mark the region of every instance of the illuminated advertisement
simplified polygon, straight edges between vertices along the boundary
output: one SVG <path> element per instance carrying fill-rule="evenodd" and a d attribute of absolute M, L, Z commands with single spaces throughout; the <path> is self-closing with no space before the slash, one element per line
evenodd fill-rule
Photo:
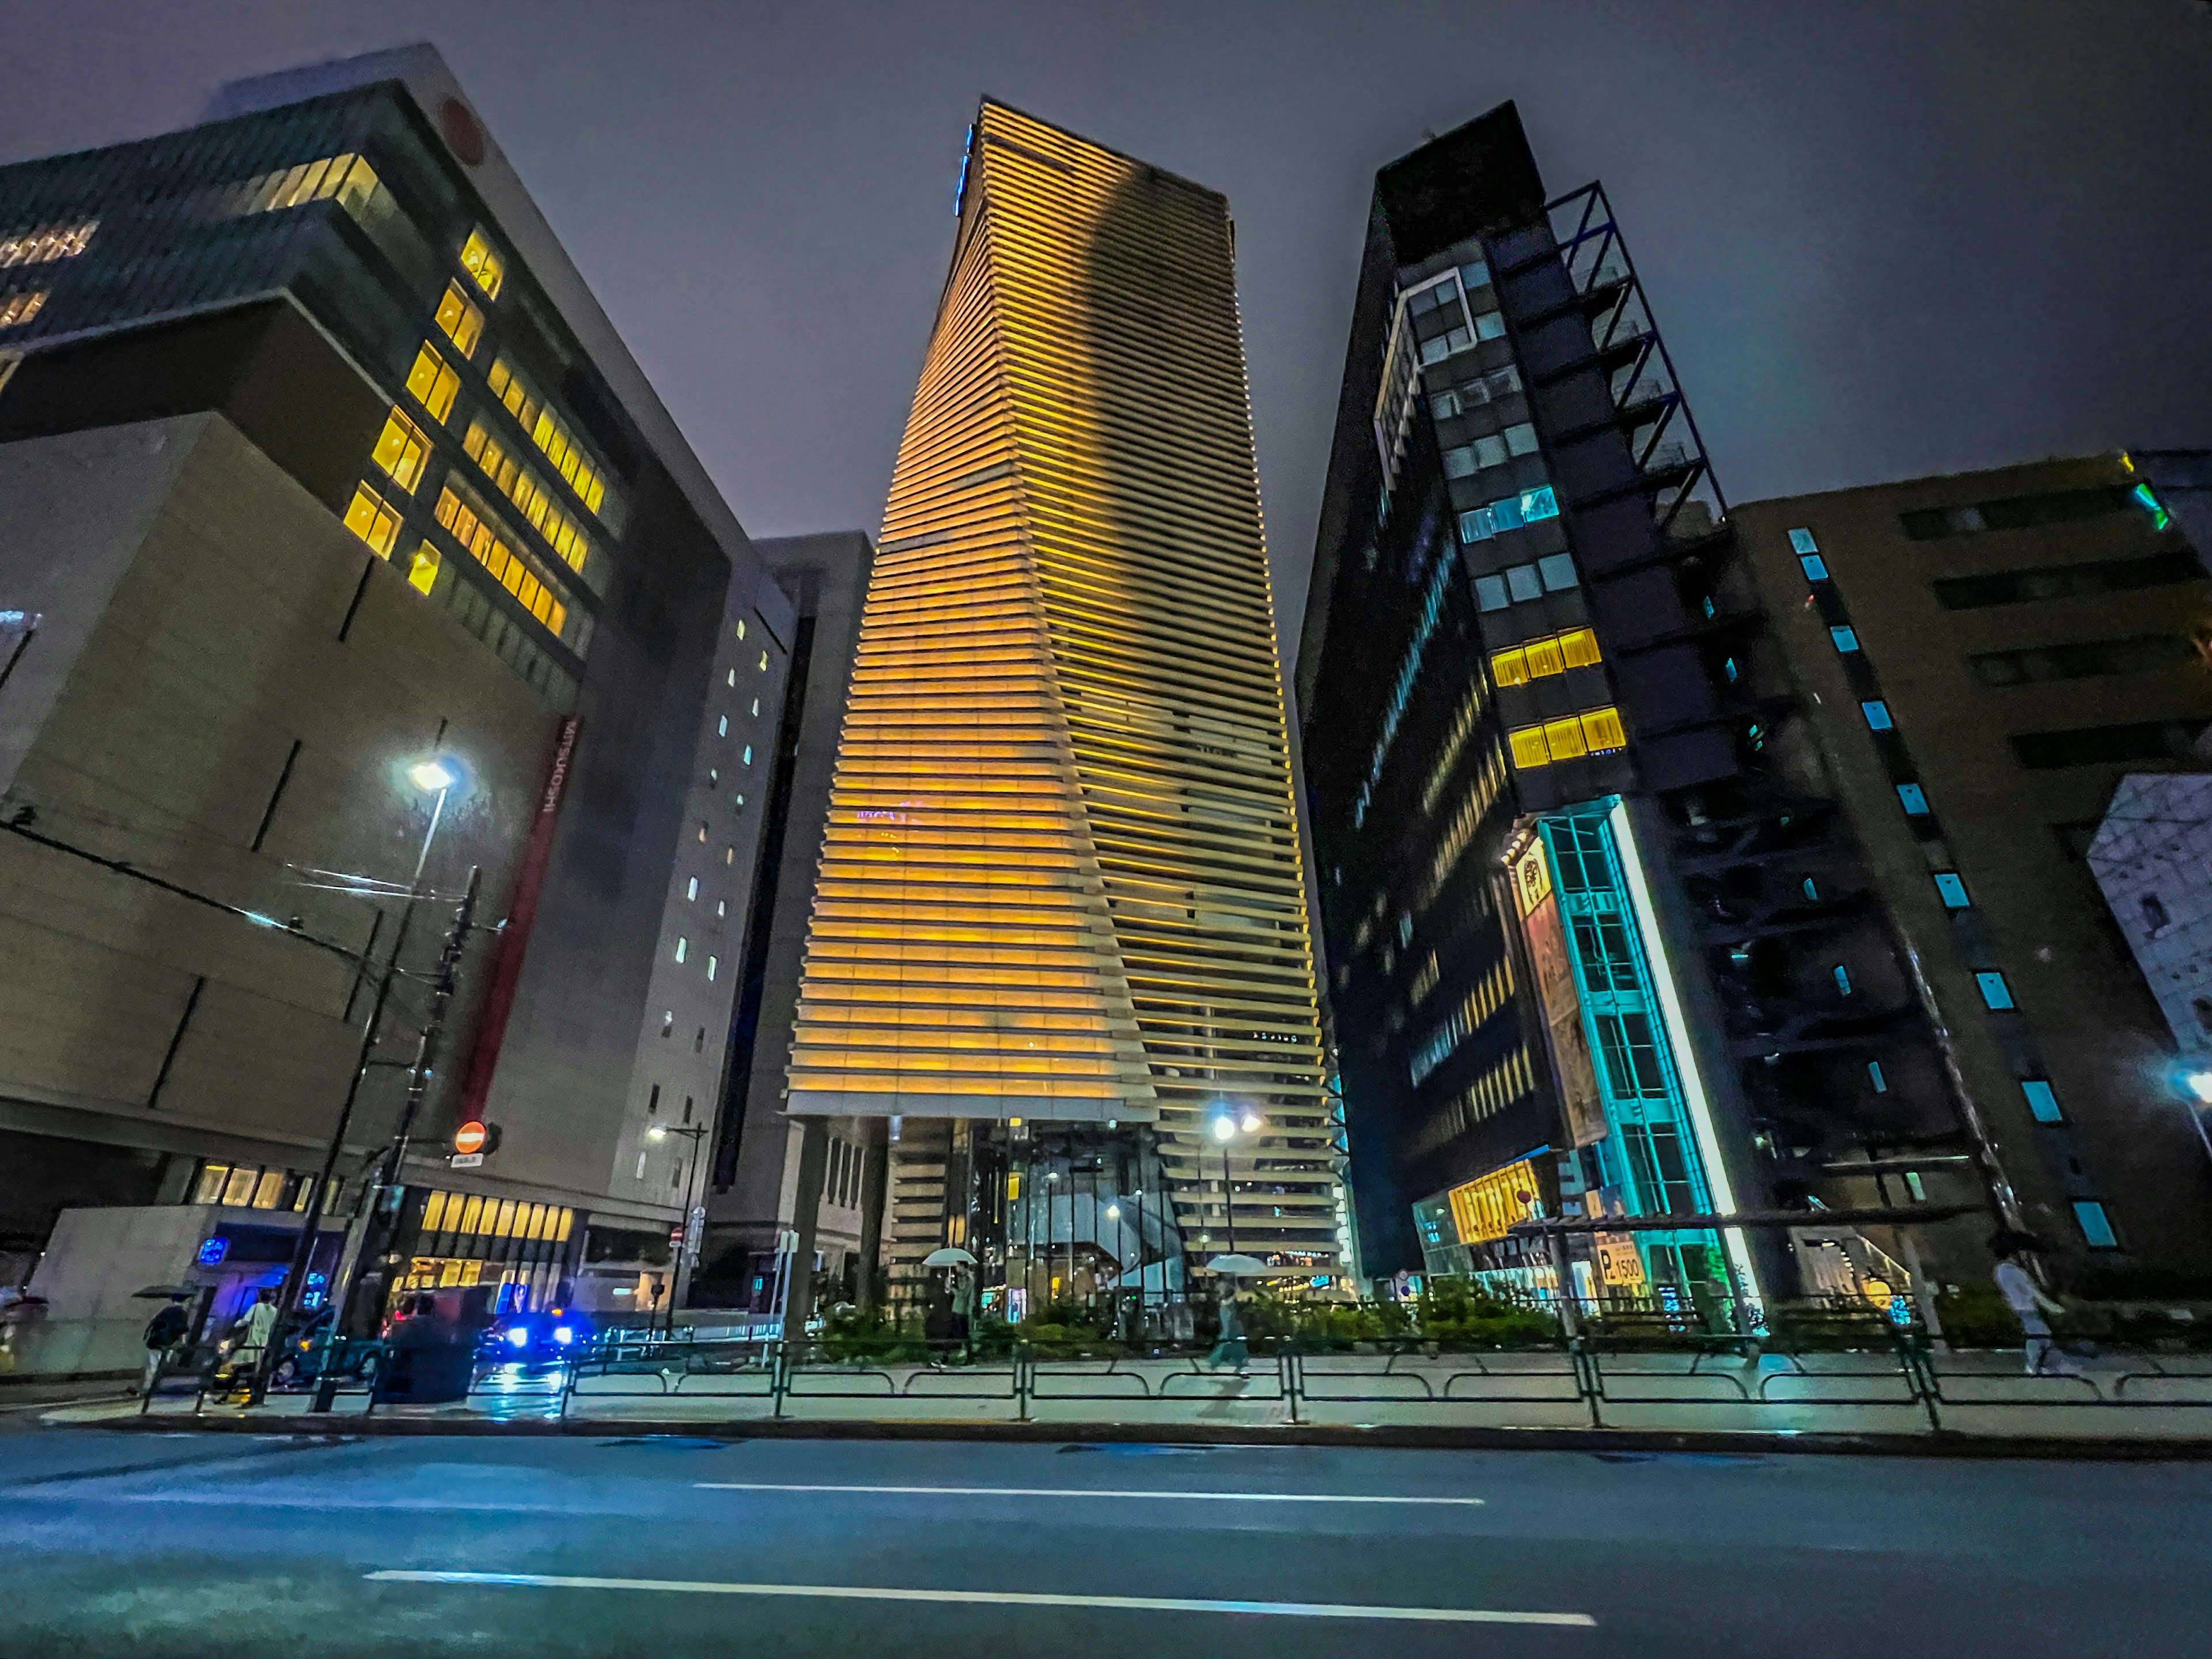
<path fill-rule="evenodd" d="M 1543 1207 L 1537 1170 L 1530 1159 L 1523 1158 L 1450 1189 L 1448 1200 L 1460 1243 L 1469 1244 L 1502 1239 L 1514 1224 L 1541 1216 Z"/>
<path fill-rule="evenodd" d="M 1513 865 L 1514 891 L 1545 1019 L 1554 1073 L 1559 1085 L 1568 1132 L 1576 1146 L 1589 1146 L 1607 1135 L 1609 1127 L 1601 1097 L 1563 922 L 1542 839 L 1534 836 Z"/>

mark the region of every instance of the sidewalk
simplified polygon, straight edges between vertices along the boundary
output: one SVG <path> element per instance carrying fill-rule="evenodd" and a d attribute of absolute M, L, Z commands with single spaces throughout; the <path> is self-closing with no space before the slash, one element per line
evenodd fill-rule
<path fill-rule="evenodd" d="M 1601 1368 L 1553 1353 L 1436 1356 L 1306 1356 L 1291 1366 L 1258 1358 L 1243 1376 L 1186 1360 L 1042 1361 L 1025 1368 L 911 1365 L 698 1368 L 673 1358 L 579 1378 L 564 1392 L 560 1373 L 488 1367 L 466 1402 L 439 1407 L 376 1406 L 356 1392 L 327 1415 L 310 1414 L 307 1395 L 278 1395 L 252 1411 L 208 1404 L 196 1414 L 191 1395 L 161 1396 L 142 1416 L 137 1402 L 56 1406 L 43 1421 L 170 1430 L 186 1425 L 299 1432 L 657 1432 L 718 1436 L 1185 1439 L 1445 1445 L 1621 1444 L 2001 1455 L 2212 1457 L 2212 1370 L 2159 1372 L 2139 1357 L 2116 1356 L 2081 1376 L 2028 1377 L 2004 1366 L 2010 1355 L 1945 1356 L 1931 1401 L 1887 1355 L 1844 1353 L 1752 1360 L 1662 1353 L 1607 1355 Z"/>

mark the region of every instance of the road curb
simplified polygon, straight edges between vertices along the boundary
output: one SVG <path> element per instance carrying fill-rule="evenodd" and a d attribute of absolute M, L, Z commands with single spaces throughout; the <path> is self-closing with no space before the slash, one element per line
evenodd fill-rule
<path fill-rule="evenodd" d="M 970 1423 L 957 1421 L 802 1420 L 728 1421 L 423 1418 L 304 1413 L 278 1417 L 148 1415 L 52 1425 L 118 1431 L 194 1431 L 320 1437 L 412 1436 L 611 1439 L 661 1436 L 727 1441 L 780 1440 L 1001 1442 L 1022 1443 L 1127 1443 L 1452 1450 L 1528 1450 L 1734 1455 L 1797 1455 L 2142 1462 L 2212 1461 L 2212 1440 L 2076 1439 L 1944 1432 L 1904 1434 L 1479 1427 L 1411 1425 L 1151 1425 L 1105 1422 Z"/>

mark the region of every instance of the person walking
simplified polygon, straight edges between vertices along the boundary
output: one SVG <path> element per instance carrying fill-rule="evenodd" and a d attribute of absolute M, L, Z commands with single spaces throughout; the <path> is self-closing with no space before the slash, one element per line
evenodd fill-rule
<path fill-rule="evenodd" d="M 1992 1274 L 1998 1291 L 2020 1322 L 2025 1338 L 2025 1368 L 2027 1375 L 2077 1375 L 2080 1368 L 2057 1346 L 2045 1315 L 2064 1312 L 2063 1305 L 2038 1285 L 2020 1259 L 2039 1247 L 2030 1235 L 2002 1231 L 1991 1238 L 1989 1245 L 1999 1259 Z"/>
<path fill-rule="evenodd" d="M 233 1345 L 228 1359 L 234 1376 L 250 1376 L 258 1367 L 273 1334 L 276 1315 L 273 1290 L 264 1288 L 257 1291 L 255 1299 L 233 1324 L 230 1334 Z"/>
<path fill-rule="evenodd" d="M 143 1335 L 146 1352 L 140 1392 L 143 1397 L 151 1395 L 161 1375 L 189 1332 L 191 1322 L 181 1295 L 173 1295 L 167 1303 L 153 1315 Z"/>
<path fill-rule="evenodd" d="M 1224 1276 L 1219 1294 L 1219 1319 L 1218 1340 L 1209 1355 L 1208 1363 L 1217 1370 L 1226 1366 L 1232 1367 L 1242 1376 L 1249 1363 L 1249 1349 L 1237 1305 L 1237 1288 L 1234 1277 Z"/>

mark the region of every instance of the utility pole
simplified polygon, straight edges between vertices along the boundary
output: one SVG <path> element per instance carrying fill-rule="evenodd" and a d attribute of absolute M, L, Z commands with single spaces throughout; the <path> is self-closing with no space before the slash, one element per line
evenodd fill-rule
<path fill-rule="evenodd" d="M 298 1310 L 327 1206 L 329 1193 L 362 1090 L 370 1072 L 380 1063 L 374 1057 L 392 990 L 400 971 L 400 962 L 415 910 L 421 899 L 423 872 L 446 802 L 446 792 L 441 791 L 402 910 L 391 952 L 381 970 L 352 1075 L 310 1196 L 299 1240 L 280 1290 L 275 1332 L 279 1338 L 290 1328 L 290 1318 Z M 342 1297 L 325 1302 L 331 1311 L 320 1369 L 328 1369 L 338 1352 L 344 1307 Z M 280 1343 L 273 1339 L 265 1347 L 253 1392 L 257 1401 L 264 1395 Z"/>
<path fill-rule="evenodd" d="M 706 1125 L 686 1127 L 656 1125 L 647 1131 L 647 1139 L 658 1141 L 670 1135 L 686 1136 L 690 1143 L 682 1188 L 683 1219 L 680 1224 L 681 1237 L 672 1262 L 669 1293 L 665 1301 L 665 1333 L 672 1338 L 674 1313 L 678 1298 L 688 1290 L 690 1270 L 695 1267 L 699 1257 L 700 1235 L 703 1229 L 703 1202 L 694 1204 L 693 1191 L 701 1164 L 703 1140 L 709 1132 Z"/>
<path fill-rule="evenodd" d="M 343 1321 L 358 1287 L 362 1265 L 374 1239 L 380 1245 L 389 1237 L 379 1238 L 378 1212 L 384 1206 L 386 1194 L 398 1185 L 410 1139 L 427 1094 L 437 1048 L 458 983 L 460 962 L 472 926 L 481 882 L 481 866 L 473 866 L 441 952 L 427 1016 L 419 1036 L 403 1108 L 392 1137 L 366 1193 L 362 1211 L 367 1220 L 349 1261 L 342 1267 L 334 1301 L 333 1333 Z"/>

